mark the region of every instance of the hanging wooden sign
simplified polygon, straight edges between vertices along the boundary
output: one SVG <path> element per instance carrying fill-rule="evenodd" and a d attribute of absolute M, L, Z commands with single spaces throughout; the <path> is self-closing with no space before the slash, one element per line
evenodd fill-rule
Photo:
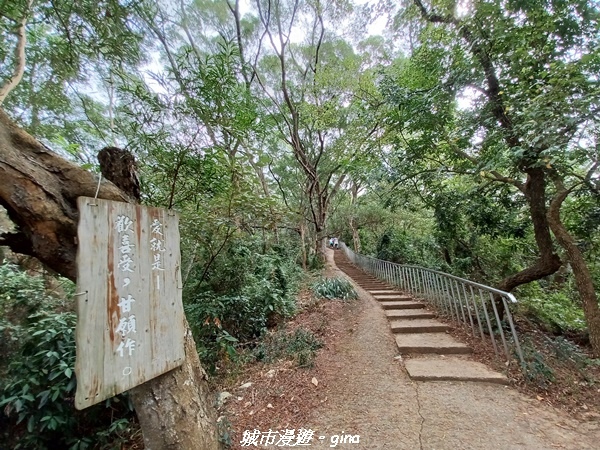
<path fill-rule="evenodd" d="M 76 373 L 77 385 L 75 403 L 76 409 L 83 409 L 132 388 L 181 365 L 184 360 L 184 316 L 181 297 L 180 246 L 178 216 L 171 211 L 127 203 L 80 197 L 78 203 L 80 217 L 78 226 L 77 285 Z"/>

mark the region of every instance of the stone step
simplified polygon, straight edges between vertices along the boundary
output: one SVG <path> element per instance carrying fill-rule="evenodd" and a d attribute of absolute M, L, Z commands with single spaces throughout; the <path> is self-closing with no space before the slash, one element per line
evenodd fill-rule
<path fill-rule="evenodd" d="M 451 327 L 443 323 L 433 319 L 414 319 L 410 320 L 394 320 L 389 323 L 393 333 L 429 333 L 444 332 L 450 330 Z"/>
<path fill-rule="evenodd" d="M 502 384 L 508 384 L 508 379 L 503 375 L 490 369 L 482 363 L 476 362 L 470 360 L 448 357 L 450 358 L 434 358 L 426 357 L 424 358 L 413 358 L 405 360 L 405 367 L 411 379 L 418 381 L 463 381 L 486 382 Z"/>
<path fill-rule="evenodd" d="M 389 295 L 373 295 L 373 296 L 376 300 L 383 301 L 410 301 L 414 299 L 411 296 L 399 294 L 395 294 L 391 295 L 387 294 Z"/>
<path fill-rule="evenodd" d="M 466 345 L 457 341 L 451 336 L 445 333 L 404 333 L 402 334 L 397 334 L 395 338 L 398 348 L 401 353 L 416 354 L 434 353 L 439 354 L 468 354 L 472 353 L 472 349 Z"/>
<path fill-rule="evenodd" d="M 379 302 L 384 310 L 393 310 L 414 309 L 422 309 L 424 305 L 418 302 L 404 301 L 397 302 L 391 301 L 386 302 Z"/>
<path fill-rule="evenodd" d="M 400 292 L 396 290 L 390 289 L 386 289 L 382 290 L 371 290 L 368 292 L 372 295 L 400 294 Z"/>
<path fill-rule="evenodd" d="M 435 318 L 436 314 L 427 310 L 423 309 L 402 309 L 400 310 L 386 310 L 385 313 L 389 320 L 398 319 L 406 319 L 410 320 L 415 319 L 426 319 Z"/>

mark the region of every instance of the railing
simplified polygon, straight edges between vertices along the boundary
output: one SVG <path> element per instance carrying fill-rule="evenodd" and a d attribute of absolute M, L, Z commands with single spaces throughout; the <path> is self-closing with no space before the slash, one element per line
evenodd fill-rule
<path fill-rule="evenodd" d="M 445 315 L 466 326 L 470 326 L 474 337 L 480 335 L 482 341 L 489 337 L 497 356 L 501 342 L 507 362 L 512 359 L 513 353 L 509 347 L 513 347 L 523 368 L 525 363 L 509 306 L 518 302 L 512 294 L 494 288 L 438 271 L 417 266 L 397 264 L 354 253 L 342 242 L 341 247 L 351 262 L 375 276 L 412 294 L 431 302 Z"/>

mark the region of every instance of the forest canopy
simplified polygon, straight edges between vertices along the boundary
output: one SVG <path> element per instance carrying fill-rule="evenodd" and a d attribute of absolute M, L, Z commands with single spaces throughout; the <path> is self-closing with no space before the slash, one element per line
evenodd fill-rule
<path fill-rule="evenodd" d="M 596 290 L 600 282 L 600 8 L 598 2 L 583 0 L 403 0 L 398 2 L 337 0 L 105 0 L 0 0 L 0 105 L 9 118 L 46 147 L 93 173 L 99 173 L 96 153 L 105 146 L 123 147 L 137 158 L 142 204 L 175 209 L 181 213 L 184 302 L 204 366 L 213 373 L 222 358 L 234 357 L 237 346 L 258 339 L 270 326 L 295 313 L 297 293 L 306 271 L 323 266 L 324 238 L 337 236 L 357 252 L 398 263 L 426 266 L 516 293 L 521 314 L 552 333 L 580 335 L 600 357 L 600 314 Z M 26 318 L 41 308 L 68 329 L 73 319 L 55 300 L 39 302 L 45 294 L 35 285 L 35 301 L 2 303 L 2 326 L 18 337 L 40 322 Z M 5 280 L 19 276 L 14 265 L 4 265 L 0 273 L 14 300 L 21 291 Z M 0 243 L 16 248 L 5 228 L 0 230 Z"/>

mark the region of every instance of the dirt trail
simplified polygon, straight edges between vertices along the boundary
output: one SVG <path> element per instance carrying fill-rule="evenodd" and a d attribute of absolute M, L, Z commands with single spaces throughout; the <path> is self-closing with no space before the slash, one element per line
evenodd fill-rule
<path fill-rule="evenodd" d="M 393 359 L 399 354 L 383 310 L 369 294 L 357 286 L 360 297 L 359 303 L 353 308 L 351 321 L 346 317 L 334 321 L 331 328 L 339 330 L 341 336 L 321 352 L 317 359 L 317 365 L 327 400 L 312 412 L 305 427 L 315 431 L 315 437 L 309 448 L 438 450 L 487 449 L 600 449 L 600 425 L 596 422 L 578 422 L 560 411 L 526 397 L 510 387 L 485 383 L 423 382 L 412 382 L 404 370 L 402 360 Z M 334 435 L 360 435 L 359 443 L 336 443 Z M 332 251 L 328 249 L 329 275 L 346 276 L 334 266 Z"/>

